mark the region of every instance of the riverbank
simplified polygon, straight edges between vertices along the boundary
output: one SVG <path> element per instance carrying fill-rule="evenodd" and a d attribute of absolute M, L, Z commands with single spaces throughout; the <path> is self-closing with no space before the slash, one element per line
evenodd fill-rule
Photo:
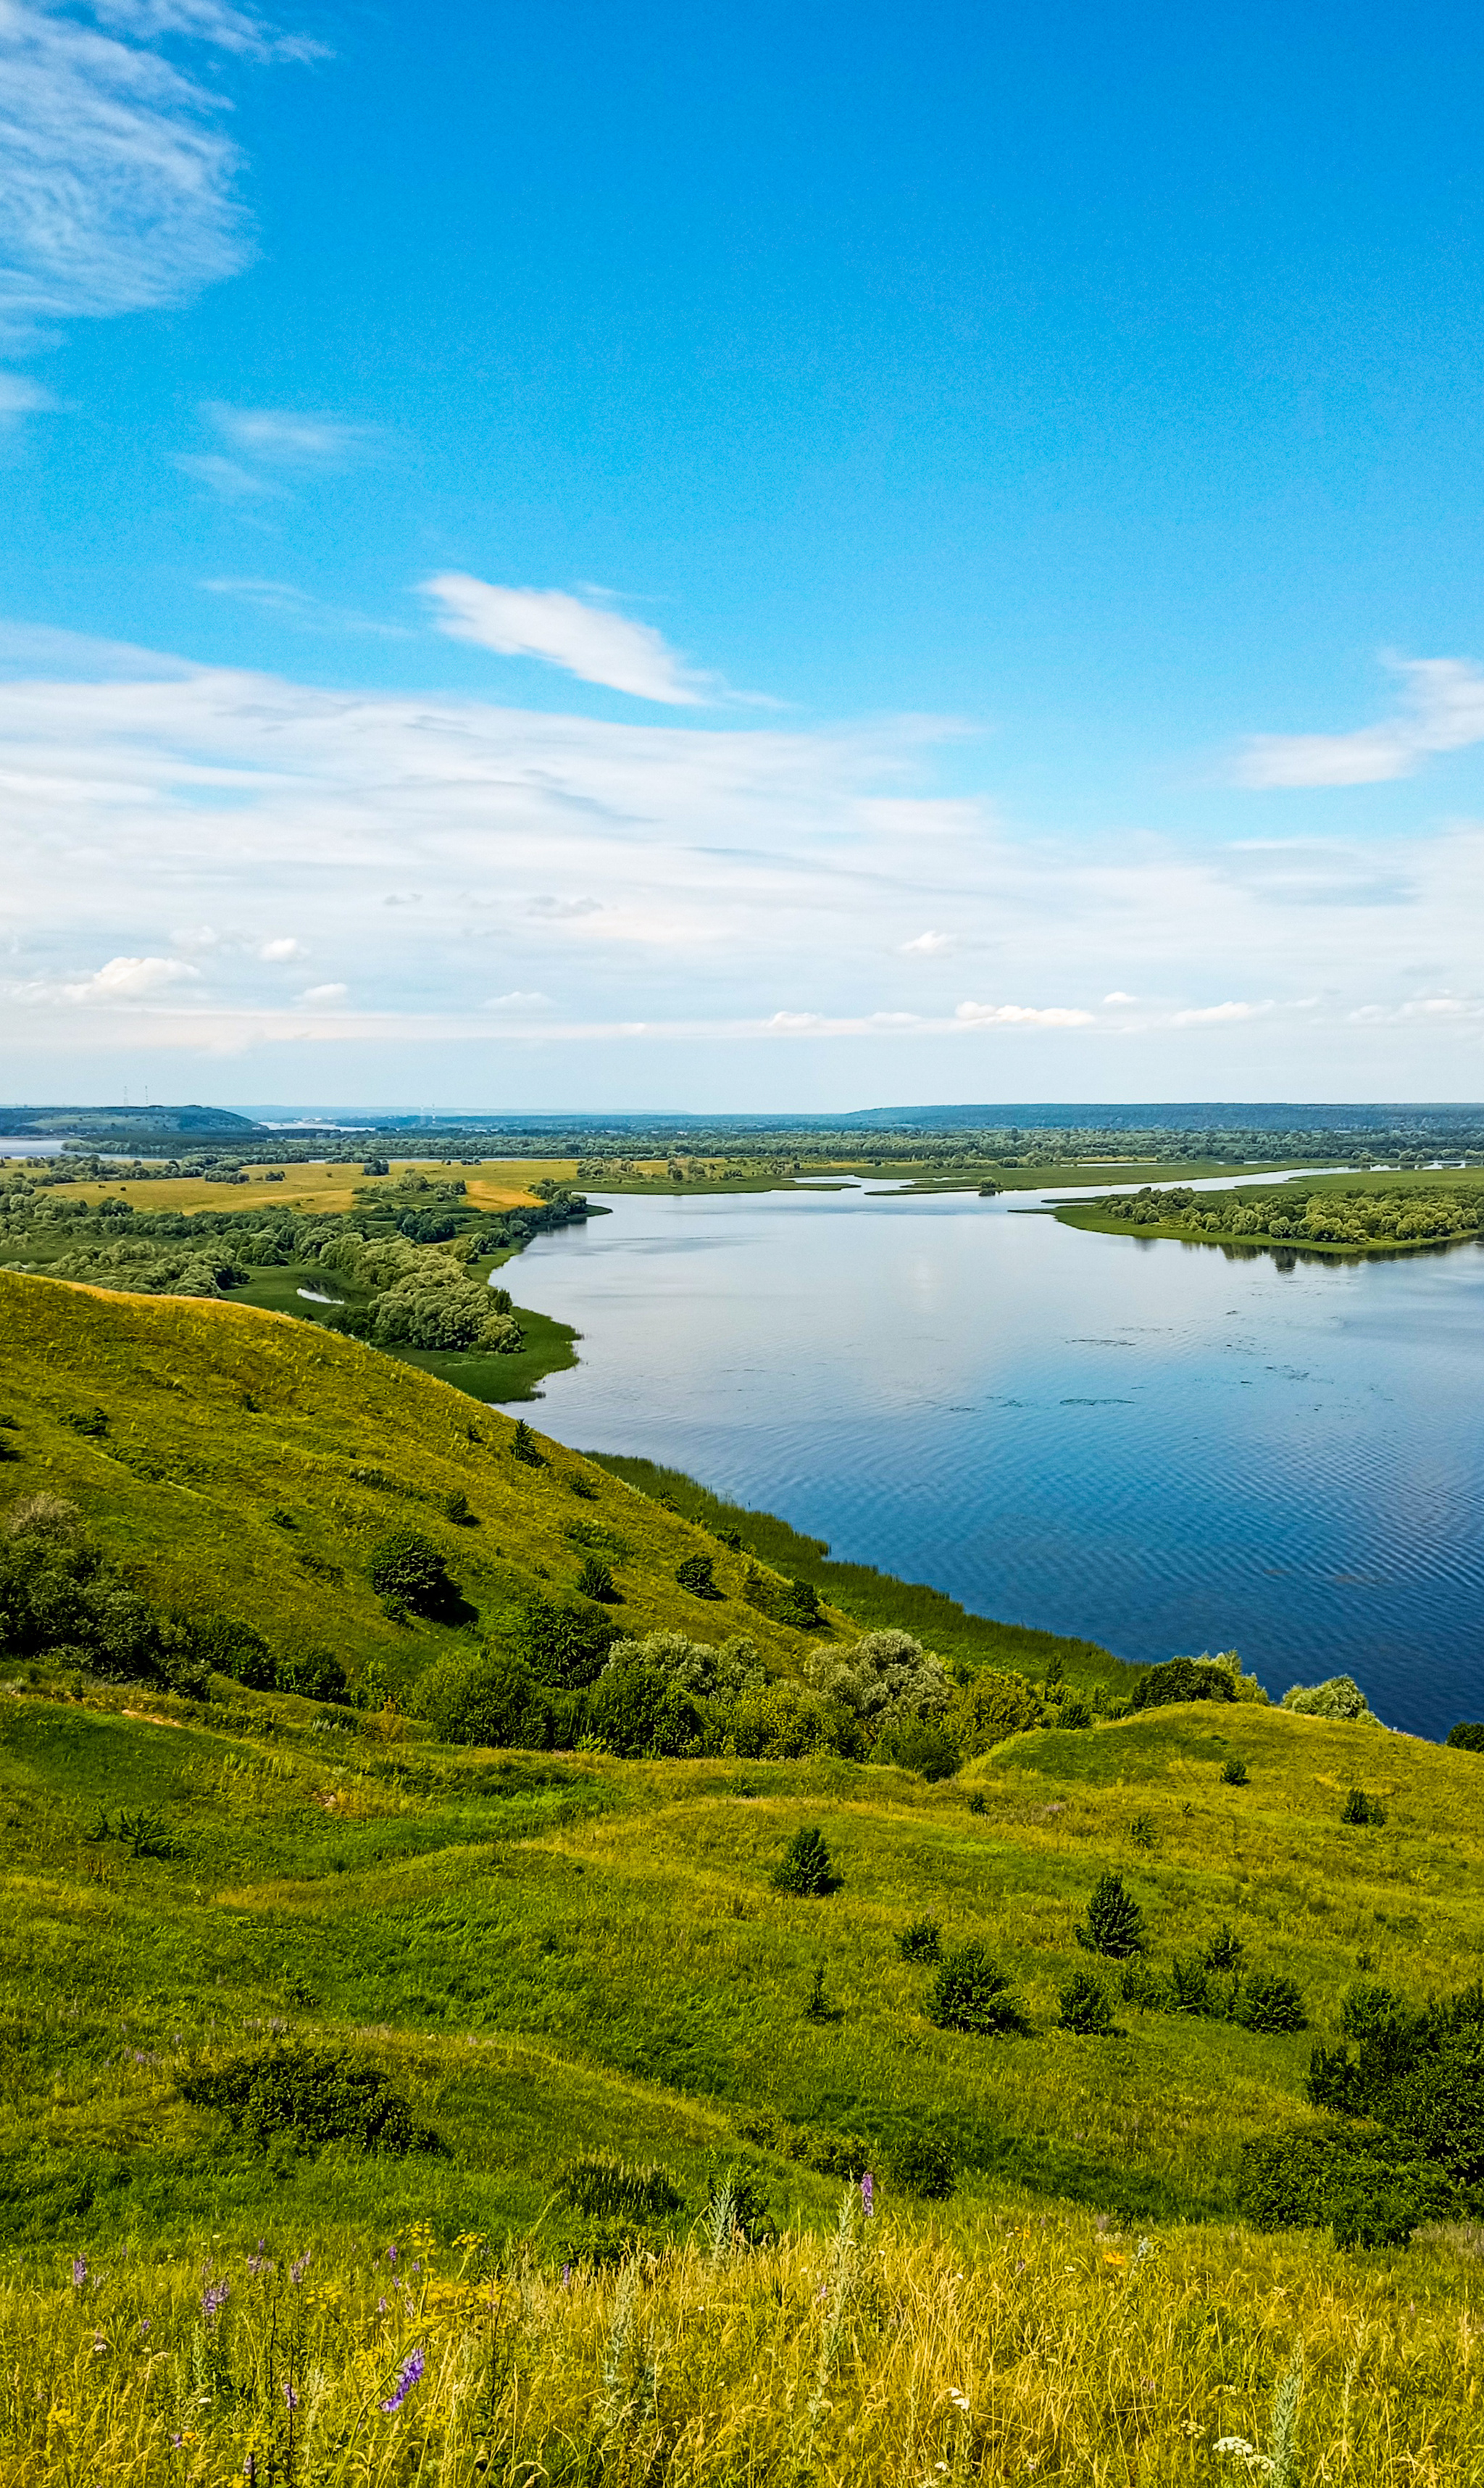
<path fill-rule="evenodd" d="M 1414 1171 L 1286 1175 L 1284 1182 L 1268 1191 L 1247 1187 L 1191 1194 L 1183 1182 L 1144 1187 L 1116 1199 L 1048 1204 L 1059 1223 L 1086 1232 L 1219 1246 L 1234 1254 L 1311 1255 L 1323 1258 L 1394 1258 L 1478 1240 L 1484 1230 L 1484 1171 L 1455 1167 Z"/>

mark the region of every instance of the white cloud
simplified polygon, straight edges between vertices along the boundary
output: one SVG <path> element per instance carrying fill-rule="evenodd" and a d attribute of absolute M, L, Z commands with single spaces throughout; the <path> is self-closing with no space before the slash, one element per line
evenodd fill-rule
<path fill-rule="evenodd" d="M 24 375 L 9 371 L 0 371 L 0 427 L 18 423 L 26 414 L 54 409 L 56 402 L 49 391 Z"/>
<path fill-rule="evenodd" d="M 1207 1077 L 1227 1065 L 1230 1096 L 1377 1093 L 1479 1094 L 1482 1073 L 1476 926 L 1484 919 L 1484 823 L 1350 850 L 1307 844 L 1300 907 L 1285 876 L 1200 834 L 1095 842 L 995 829 L 926 848 L 881 812 L 932 788 L 933 749 L 922 719 L 826 733 L 757 724 L 704 730 L 668 717 L 619 724 L 419 693 L 339 691 L 42 635 L 0 635 L 19 680 L 0 672 L 0 806 L 6 839 L 0 1038 L 37 1094 L 70 1085 L 120 1043 L 204 1058 L 265 1046 L 365 1047 L 395 1085 L 411 1056 L 443 1048 L 437 1082 L 478 1100 L 506 1042 L 568 1048 L 568 1091 L 616 1099 L 619 1057 L 714 1043 L 775 1063 L 778 1051 L 866 1045 L 895 1095 L 961 1095 L 977 1036 L 1021 1037 L 1063 1093 L 1098 1094 L 1112 1052 L 1143 1094 L 1179 1093 L 1183 1047 L 1198 1041 Z M 921 926 L 952 927 L 961 952 L 1012 960 L 993 992 L 922 1011 L 923 960 L 897 947 Z M 357 984 L 339 997 L 296 993 L 293 962 L 262 953 L 293 939 L 304 958 L 356 957 Z M 1360 862 L 1373 895 L 1352 903 Z"/>
<path fill-rule="evenodd" d="M 1484 673 L 1465 661 L 1449 660 L 1387 660 L 1405 687 L 1402 713 L 1377 724 L 1344 735 L 1257 736 L 1246 742 L 1235 767 L 1236 783 L 1254 789 L 1343 787 L 1388 781 L 1411 776 L 1431 756 L 1484 742 Z"/>
<path fill-rule="evenodd" d="M 305 955 L 304 947 L 295 937 L 273 937 L 259 947 L 258 956 L 266 962 L 275 963 L 298 960 Z"/>
<path fill-rule="evenodd" d="M 426 581 L 423 589 L 443 608 L 437 627 L 450 636 L 471 641 L 504 655 L 534 658 L 560 667 L 581 679 L 652 701 L 673 705 L 695 705 L 708 695 L 701 682 L 687 672 L 655 629 L 560 592 L 505 588 L 463 574 L 446 573 Z"/>
<path fill-rule="evenodd" d="M 1029 1026 L 1045 1028 L 1067 1028 L 1087 1026 L 1093 1023 L 1094 1013 L 1084 1009 L 1065 1006 L 1028 1007 L 1011 1004 L 990 1004 L 966 1000 L 957 1006 L 954 1016 L 956 1024 L 965 1028 Z"/>
<path fill-rule="evenodd" d="M 336 1004 L 345 1000 L 349 991 L 348 985 L 342 982 L 329 982 L 308 987 L 297 998 L 304 1004 Z"/>
<path fill-rule="evenodd" d="M 1119 990 L 1113 990 L 1103 997 L 1105 1005 L 1124 1005 L 1136 1004 L 1138 998 L 1133 994 Z"/>
<path fill-rule="evenodd" d="M 60 998 L 74 1004 L 134 1003 L 158 994 L 172 986 L 199 980 L 199 971 L 177 959 L 161 956 L 118 956 L 111 959 L 90 976 L 61 985 Z"/>
<path fill-rule="evenodd" d="M 210 402 L 201 410 L 218 432 L 241 455 L 271 466 L 322 470 L 350 463 L 374 446 L 378 437 L 373 428 L 347 423 L 337 419 L 280 410 L 239 409 L 218 402 Z"/>
<path fill-rule="evenodd" d="M 277 35 L 253 13 L 214 0 L 97 0 L 92 25 L 52 0 L 5 0 L 0 9 L 0 336 L 28 347 L 58 318 L 105 316 L 181 302 L 244 265 L 251 248 L 234 188 L 242 156 L 220 127 L 226 99 L 172 65 L 154 45 L 175 35 L 256 60 L 308 57 L 320 47 Z"/>
<path fill-rule="evenodd" d="M 174 456 L 171 463 L 182 472 L 203 485 L 227 501 L 283 497 L 284 488 L 273 480 L 260 476 L 243 467 L 239 463 L 215 453 L 182 453 Z"/>
<path fill-rule="evenodd" d="M 928 930 L 915 937 L 903 943 L 899 947 L 904 955 L 931 956 L 952 950 L 956 946 L 951 936 L 936 930 Z"/>

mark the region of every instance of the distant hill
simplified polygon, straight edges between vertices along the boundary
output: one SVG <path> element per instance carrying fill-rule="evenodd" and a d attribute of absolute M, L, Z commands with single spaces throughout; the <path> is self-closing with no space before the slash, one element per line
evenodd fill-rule
<path fill-rule="evenodd" d="M 116 1137 L 132 1145 L 153 1137 L 174 1135 L 242 1137 L 256 1134 L 263 1128 L 249 1117 L 220 1108 L 189 1105 L 134 1107 L 0 1106 L 0 1135 L 14 1137 L 50 1137 L 86 1139 L 102 1145 Z"/>

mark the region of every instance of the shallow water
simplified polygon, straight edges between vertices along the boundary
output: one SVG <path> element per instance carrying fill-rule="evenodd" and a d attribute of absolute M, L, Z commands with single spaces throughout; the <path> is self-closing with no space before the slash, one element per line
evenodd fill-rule
<path fill-rule="evenodd" d="M 1026 1211 L 1033 1195 L 909 1197 L 852 1191 L 612 1202 L 612 1215 L 535 1240 L 525 1255 L 521 1294 L 584 1333 L 578 1369 L 547 1379 L 542 1426 L 571 1445 L 650 1456 L 829 1541 L 833 1553 L 938 1585 L 981 1613 L 1092 1637 L 1138 1662 L 1235 1646 L 1272 1692 L 1347 1671 L 1392 1724 L 1434 1736 L 1484 1710 L 1484 1246 L 1362 1264 L 1229 1258 L 1218 1248 L 1081 1233 Z"/>

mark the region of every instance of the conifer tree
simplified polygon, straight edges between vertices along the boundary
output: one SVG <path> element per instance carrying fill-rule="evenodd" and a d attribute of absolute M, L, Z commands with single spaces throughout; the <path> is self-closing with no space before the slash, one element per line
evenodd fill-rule
<path fill-rule="evenodd" d="M 1101 1877 L 1089 1899 L 1086 1920 L 1076 1929 L 1078 1943 L 1085 1949 L 1115 1959 L 1123 1959 L 1146 1949 L 1141 1909 L 1126 1890 L 1120 1874 L 1111 1871 Z"/>

